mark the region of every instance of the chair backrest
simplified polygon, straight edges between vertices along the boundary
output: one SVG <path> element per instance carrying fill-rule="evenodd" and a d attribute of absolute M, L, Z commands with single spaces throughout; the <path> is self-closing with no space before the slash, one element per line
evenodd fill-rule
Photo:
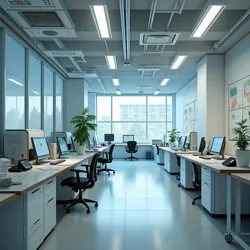
<path fill-rule="evenodd" d="M 90 165 L 89 174 L 89 182 L 95 182 L 97 180 L 96 169 L 97 163 L 100 156 L 102 154 L 98 152 L 99 153 L 96 153 L 93 157 Z"/>
<path fill-rule="evenodd" d="M 113 159 L 113 152 L 115 145 L 116 144 L 112 144 L 110 147 L 109 152 L 109 160 L 112 161 Z"/>
<path fill-rule="evenodd" d="M 127 145 L 129 151 L 134 151 L 137 145 L 137 142 L 135 141 L 129 141 L 128 140 Z"/>
<path fill-rule="evenodd" d="M 200 184 L 201 186 L 198 173 L 198 169 L 196 164 L 192 162 L 192 168 L 193 176 L 192 180 L 194 188 L 199 189 L 200 189 Z"/>
<path fill-rule="evenodd" d="M 157 154 L 158 156 L 159 154 L 159 149 L 158 144 L 156 144 Z"/>

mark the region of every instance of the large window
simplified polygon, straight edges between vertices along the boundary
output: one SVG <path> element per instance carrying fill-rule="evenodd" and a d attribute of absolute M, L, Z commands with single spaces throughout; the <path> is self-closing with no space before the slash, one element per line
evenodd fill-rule
<path fill-rule="evenodd" d="M 41 129 L 41 62 L 37 59 L 31 54 L 29 54 L 29 128 L 32 129 Z"/>
<path fill-rule="evenodd" d="M 172 128 L 172 96 L 97 96 L 97 122 L 98 126 L 97 131 L 97 135 L 100 141 L 104 141 L 104 133 L 115 133 L 115 142 L 122 142 L 123 135 L 134 135 L 136 141 L 141 142 L 149 142 L 153 139 L 161 139 L 166 132 Z"/>
<path fill-rule="evenodd" d="M 24 120 L 25 112 L 25 104 L 24 100 L 25 92 L 25 51 L 24 47 L 20 45 L 17 41 L 7 34 L 6 35 L 6 101 L 5 106 L 6 104 L 5 115 L 5 129 L 25 129 L 25 118 Z"/>
<path fill-rule="evenodd" d="M 53 125 L 53 73 L 50 69 L 45 66 L 44 69 L 44 128 L 45 136 L 52 139 Z"/>
<path fill-rule="evenodd" d="M 63 129 L 63 123 L 62 108 L 63 86 L 63 81 L 60 77 L 56 76 L 56 131 L 62 131 Z"/>

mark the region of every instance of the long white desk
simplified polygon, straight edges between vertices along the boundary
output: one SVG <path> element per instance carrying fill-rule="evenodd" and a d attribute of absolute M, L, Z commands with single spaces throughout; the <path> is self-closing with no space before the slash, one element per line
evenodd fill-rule
<path fill-rule="evenodd" d="M 65 197 L 66 191 L 72 192 L 69 188 L 63 189 L 60 185 L 60 180 L 75 175 L 69 169 L 80 166 L 84 162 L 92 158 L 95 153 L 89 153 L 84 155 L 74 156 L 57 165 L 50 165 L 46 164 L 40 165 L 33 165 L 32 169 L 28 171 L 19 173 L 8 173 L 7 177 L 11 177 L 14 182 L 21 182 L 21 185 L 17 185 L 6 188 L 0 188 L 0 195 L 12 194 L 16 195 L 16 198 L 0 207 L 0 219 L 1 223 L 0 232 L 0 249 L 17 250 L 36 250 L 56 224 L 56 199 L 66 199 L 74 197 Z"/>
<path fill-rule="evenodd" d="M 0 206 L 2 206 L 7 203 L 14 199 L 16 196 L 15 194 L 0 194 Z"/>

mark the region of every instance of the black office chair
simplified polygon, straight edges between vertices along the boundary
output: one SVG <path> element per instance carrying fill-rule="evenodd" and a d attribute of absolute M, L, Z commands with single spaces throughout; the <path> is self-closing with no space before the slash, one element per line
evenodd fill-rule
<path fill-rule="evenodd" d="M 193 187 L 196 189 L 194 190 L 201 191 L 201 180 L 199 180 L 198 171 L 197 165 L 196 164 L 192 162 L 192 167 L 193 177 L 192 181 L 193 183 Z M 194 200 L 193 198 L 192 205 L 195 205 L 195 201 L 202 198 L 200 197 L 202 196 L 200 196 L 196 197 Z"/>
<path fill-rule="evenodd" d="M 177 164 L 178 167 L 180 167 L 180 157 L 178 156 L 176 156 Z M 176 177 L 177 180 L 180 180 L 180 175 L 179 173 Z M 179 182 L 178 187 L 181 187 L 181 183 L 180 184 Z"/>
<path fill-rule="evenodd" d="M 115 170 L 114 170 L 107 168 L 107 164 L 111 163 L 113 159 L 113 152 L 115 145 L 116 144 L 112 144 L 109 150 L 109 152 L 104 152 L 105 157 L 101 157 L 98 159 L 98 163 L 100 163 L 106 167 L 103 168 L 98 170 L 97 173 L 99 176 L 100 172 L 106 171 L 104 172 L 108 172 L 109 176 L 110 175 L 110 171 L 112 171 L 114 175 L 115 174 Z"/>
<path fill-rule="evenodd" d="M 75 205 L 79 203 L 80 203 L 86 206 L 87 210 L 85 211 L 90 214 L 90 210 L 88 205 L 87 202 L 91 203 L 95 203 L 95 207 L 99 207 L 97 201 L 92 200 L 88 199 L 83 199 L 82 194 L 83 191 L 87 189 L 91 189 L 95 184 L 97 180 L 96 172 L 96 168 L 97 162 L 100 156 L 100 153 L 96 153 L 93 157 L 90 165 L 81 165 L 87 167 L 86 171 L 79 169 L 73 169 L 69 170 L 72 171 L 76 173 L 76 177 L 69 177 L 63 180 L 61 183 L 62 186 L 67 186 L 71 188 L 75 192 L 79 192 L 77 198 L 71 200 L 65 201 L 64 205 L 65 207 L 68 203 L 69 204 L 67 208 L 67 213 L 70 213 L 70 208 Z M 87 174 L 87 177 L 80 177 L 78 173 L 83 172 Z"/>
<path fill-rule="evenodd" d="M 124 159 L 127 160 L 128 160 L 128 159 L 132 161 L 134 159 L 136 159 L 138 162 L 138 158 L 133 156 L 132 154 L 138 152 L 137 142 L 135 141 L 128 141 L 127 143 L 127 147 L 125 148 L 126 152 L 131 154 L 132 155 Z"/>
<path fill-rule="evenodd" d="M 157 154 L 159 157 L 159 149 L 158 144 L 156 144 Z"/>

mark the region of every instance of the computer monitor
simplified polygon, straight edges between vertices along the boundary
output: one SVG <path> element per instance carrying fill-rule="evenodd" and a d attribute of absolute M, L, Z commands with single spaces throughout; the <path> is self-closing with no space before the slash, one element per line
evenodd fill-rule
<path fill-rule="evenodd" d="M 202 153 L 201 154 L 202 156 L 204 149 L 205 151 L 206 144 L 205 137 L 202 137 L 201 140 L 198 152 Z"/>
<path fill-rule="evenodd" d="M 178 148 L 179 148 L 182 140 L 182 136 L 181 135 L 178 139 Z"/>
<path fill-rule="evenodd" d="M 111 145 L 111 141 L 114 141 L 114 134 L 104 134 L 104 141 L 107 141 L 109 145 L 110 143 Z"/>
<path fill-rule="evenodd" d="M 36 163 L 39 164 L 39 161 L 46 158 L 50 157 L 49 147 L 48 146 L 47 141 L 45 137 L 31 137 L 32 144 L 35 152 L 36 158 Z"/>
<path fill-rule="evenodd" d="M 178 141 L 179 143 L 178 144 L 178 148 L 184 150 L 186 145 L 187 137 L 188 136 L 183 136 L 179 137 L 182 138 Z"/>
<path fill-rule="evenodd" d="M 68 153 L 69 152 L 67 143 L 65 137 L 56 137 L 57 141 L 58 149 L 60 157 L 61 156 Z"/>
<path fill-rule="evenodd" d="M 134 141 L 134 135 L 123 135 L 123 143 L 127 143 L 129 141 Z"/>
<path fill-rule="evenodd" d="M 69 148 L 70 150 L 75 151 L 76 151 L 76 149 L 74 139 L 72 135 L 71 138 L 71 148 Z"/>
<path fill-rule="evenodd" d="M 98 138 L 96 134 L 94 137 L 93 135 L 93 144 L 94 148 L 98 146 L 99 144 Z"/>
<path fill-rule="evenodd" d="M 225 137 L 223 136 L 216 136 L 218 137 L 214 137 L 213 140 L 210 153 L 213 154 L 217 154 L 222 156 L 222 159 L 224 159 L 224 155 L 225 143 Z"/>

